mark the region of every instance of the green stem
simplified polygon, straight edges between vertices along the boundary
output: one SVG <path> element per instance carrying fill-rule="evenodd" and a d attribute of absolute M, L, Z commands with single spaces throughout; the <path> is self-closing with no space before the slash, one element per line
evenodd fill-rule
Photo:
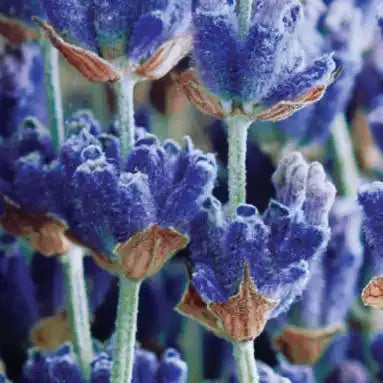
<path fill-rule="evenodd" d="M 59 63 L 59 51 L 52 45 L 48 39 L 41 39 L 40 44 L 44 61 L 44 69 L 47 105 L 49 120 L 49 125 L 53 142 L 57 151 L 64 141 L 65 137 L 64 122 L 62 102 L 60 82 Z"/>
<path fill-rule="evenodd" d="M 233 343 L 233 353 L 236 365 L 237 375 L 240 383 L 259 383 L 259 377 L 257 369 L 256 362 L 254 358 L 254 341 L 250 340 L 245 342 Z"/>
<path fill-rule="evenodd" d="M 250 27 L 251 23 L 251 17 L 254 0 L 238 0 L 237 3 L 238 24 L 239 28 L 239 33 L 240 37 L 244 37 L 247 33 Z"/>
<path fill-rule="evenodd" d="M 134 353 L 137 323 L 138 303 L 141 281 L 132 281 L 123 276 L 120 277 L 119 296 L 119 301 L 116 321 L 115 336 L 115 342 L 111 383 L 130 383 L 132 379 L 133 366 L 134 362 Z"/>
<path fill-rule="evenodd" d="M 251 121 L 245 116 L 238 115 L 227 119 L 228 129 L 228 147 L 229 153 L 228 164 L 229 180 L 228 178 L 229 190 L 229 216 L 234 217 L 238 205 L 246 202 L 246 164 L 247 134 Z"/>
<path fill-rule="evenodd" d="M 77 246 L 73 246 L 71 250 L 61 256 L 66 279 L 66 286 L 68 306 L 68 311 L 73 339 L 73 343 L 75 351 L 78 356 L 80 365 L 86 379 L 90 377 L 90 367 L 93 357 L 93 351 L 90 327 L 87 296 L 85 281 L 84 276 L 83 259 L 84 253 L 83 249 Z"/>
<path fill-rule="evenodd" d="M 331 137 L 330 142 L 335 161 L 337 180 L 338 190 L 341 195 L 356 197 L 360 179 L 358 172 L 358 168 L 353 149 L 349 131 L 347 125 L 347 123 L 343 114 L 339 114 L 335 119 L 331 129 Z"/>
<path fill-rule="evenodd" d="M 129 150 L 134 146 L 135 138 L 134 104 L 134 88 L 136 80 L 129 75 L 126 75 L 116 82 L 114 87 L 117 99 L 118 114 L 120 122 L 120 136 L 121 154 L 122 158 L 125 158 Z"/>

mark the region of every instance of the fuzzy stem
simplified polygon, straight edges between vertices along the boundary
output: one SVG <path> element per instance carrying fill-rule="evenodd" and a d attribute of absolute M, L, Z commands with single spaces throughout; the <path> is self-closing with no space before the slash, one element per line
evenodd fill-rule
<path fill-rule="evenodd" d="M 346 121 L 343 114 L 339 114 L 335 119 L 331 129 L 331 136 L 330 143 L 334 156 L 338 187 L 340 195 L 356 197 L 359 184 L 358 168 L 353 150 L 352 144 Z"/>
<path fill-rule="evenodd" d="M 87 296 L 85 281 L 84 276 L 83 259 L 84 253 L 83 249 L 77 246 L 73 246 L 71 250 L 61 256 L 65 274 L 66 281 L 67 301 L 68 312 L 69 316 L 72 333 L 74 349 L 78 356 L 80 365 L 86 379 L 89 379 L 90 375 L 91 364 L 93 357 L 93 351 L 90 327 Z"/>
<path fill-rule="evenodd" d="M 64 141 L 65 137 L 64 122 L 62 102 L 60 82 L 59 63 L 59 51 L 52 45 L 48 39 L 41 39 L 40 44 L 44 61 L 44 69 L 46 93 L 47 105 L 49 120 L 49 126 L 55 149 L 58 150 Z"/>
<path fill-rule="evenodd" d="M 251 23 L 251 17 L 254 0 L 238 0 L 237 5 L 238 23 L 239 29 L 239 33 L 240 37 L 244 37 L 247 33 L 250 27 Z"/>
<path fill-rule="evenodd" d="M 240 383 L 259 383 L 259 377 L 257 369 L 256 362 L 254 358 L 254 341 L 250 340 L 245 342 L 233 343 L 233 353 L 236 365 L 237 375 Z"/>
<path fill-rule="evenodd" d="M 114 87 L 117 99 L 118 114 L 120 122 L 120 145 L 122 158 L 125 158 L 129 150 L 134 146 L 135 138 L 134 104 L 134 88 L 136 80 L 129 75 L 125 75 L 120 80 L 116 82 Z"/>
<path fill-rule="evenodd" d="M 115 342 L 111 383 L 130 383 L 132 378 L 134 359 L 135 340 L 136 336 L 139 292 L 141 281 L 132 281 L 123 276 L 120 277 L 119 295 L 119 299 L 115 331 Z"/>
<path fill-rule="evenodd" d="M 238 205 L 246 202 L 246 160 L 247 138 L 247 133 L 251 122 L 247 117 L 238 115 L 227 119 L 228 129 L 228 147 L 229 153 L 228 164 L 229 180 L 228 178 L 229 190 L 229 216 L 234 217 Z"/>

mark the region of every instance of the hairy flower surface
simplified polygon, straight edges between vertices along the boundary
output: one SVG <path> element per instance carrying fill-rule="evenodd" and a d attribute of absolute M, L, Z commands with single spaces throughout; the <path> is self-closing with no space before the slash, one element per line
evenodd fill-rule
<path fill-rule="evenodd" d="M 106 134 L 92 134 L 92 126 L 71 134 L 61 149 L 58 160 L 45 169 L 46 194 L 50 212 L 66 223 L 72 236 L 78 241 L 95 251 L 102 266 L 113 270 L 114 266 L 119 269 L 121 265 L 129 277 L 140 279 L 147 275 L 156 273 L 167 258 L 176 250 L 185 246 L 188 240 L 179 233 L 187 234 L 187 224 L 198 212 L 203 201 L 212 190 L 216 173 L 214 156 L 204 154 L 193 146 L 188 138 L 185 148 L 181 149 L 175 142 L 168 140 L 161 144 L 154 135 L 146 135 L 138 140 L 126 158 L 120 158 L 118 141 L 114 136 Z M 157 247 L 153 249 L 153 242 L 157 242 Z"/>
<path fill-rule="evenodd" d="M 190 17 L 190 0 L 139 0 L 135 1 L 113 0 L 95 0 L 84 2 L 80 0 L 43 0 L 43 5 L 49 21 L 53 27 L 40 20 L 40 25 L 44 28 L 52 42 L 63 54 L 69 62 L 91 81 L 106 81 L 118 79 L 124 72 L 131 71 L 142 77 L 151 78 L 159 78 L 166 74 L 190 49 L 190 38 L 187 31 Z"/>
<path fill-rule="evenodd" d="M 327 138 L 332 124 L 337 114 L 344 112 L 350 99 L 355 80 L 362 67 L 362 61 L 365 45 L 360 36 L 366 32 L 362 10 L 351 1 L 345 0 L 333 0 L 326 11 L 322 13 L 322 17 L 316 28 L 321 31 L 320 43 L 310 49 L 317 49 L 317 54 L 329 51 L 334 51 L 334 58 L 337 66 L 341 71 L 335 82 L 328 89 L 323 97 L 318 103 L 298 112 L 288 119 L 280 123 L 279 127 L 288 134 L 299 138 L 304 143 L 310 143 L 314 141 L 322 141 Z"/>
<path fill-rule="evenodd" d="M 0 83 L 0 113 L 1 119 L 0 132 L 0 136 L 7 138 L 13 133 L 26 117 L 35 117 L 44 124 L 47 118 L 44 81 L 43 76 L 44 76 L 41 52 L 37 45 L 33 44 L 25 44 L 20 47 L 14 47 L 8 46 L 1 58 L 0 70 L 1 74 Z"/>
<path fill-rule="evenodd" d="M 299 39 L 300 25 L 303 19 L 302 5 L 300 1 L 292 0 L 274 0 L 254 2 L 249 30 L 242 36 L 236 13 L 236 3 L 228 0 L 200 0 L 195 2 L 193 12 L 194 51 L 198 72 L 187 71 L 178 78 L 179 83 L 191 100 L 204 111 L 221 118 L 234 114 L 247 114 L 251 119 L 272 120 L 284 119 L 303 107 L 320 99 L 333 79 L 335 64 L 330 53 L 306 62 L 305 55 Z"/>
<path fill-rule="evenodd" d="M 273 181 L 277 191 L 276 200 L 272 200 L 262 219 L 255 207 L 248 205 L 240 205 L 233 220 L 226 218 L 219 202 L 211 197 L 205 203 L 205 210 L 199 214 L 193 223 L 191 231 L 190 260 L 192 267 L 191 282 L 178 308 L 180 312 L 200 321 L 219 335 L 237 341 L 255 338 L 261 332 L 267 320 L 287 310 L 306 285 L 310 271 L 310 265 L 325 249 L 329 235 L 328 214 L 334 200 L 335 188 L 327 179 L 320 163 L 307 164 L 299 153 L 294 152 L 282 160 L 273 176 Z"/>

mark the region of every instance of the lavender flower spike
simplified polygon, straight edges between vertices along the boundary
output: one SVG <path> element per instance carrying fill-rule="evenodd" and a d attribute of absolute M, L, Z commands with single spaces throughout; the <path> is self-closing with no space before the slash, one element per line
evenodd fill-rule
<path fill-rule="evenodd" d="M 239 18 L 236 14 L 236 2 L 225 0 L 195 0 L 192 15 L 193 20 L 194 50 L 197 66 L 196 70 L 188 70 L 177 78 L 178 83 L 192 102 L 204 112 L 220 118 L 227 118 L 237 114 L 245 115 L 251 120 L 257 119 L 271 121 L 285 119 L 296 111 L 320 99 L 333 80 L 336 72 L 331 52 L 307 62 L 300 38 L 302 31 L 299 27 L 303 21 L 303 6 L 299 0 L 257 0 L 252 7 L 249 27 L 244 34 Z"/>
<path fill-rule="evenodd" d="M 307 164 L 301 155 L 295 152 L 288 155 L 281 161 L 273 177 L 274 184 L 277 190 L 277 199 L 271 201 L 262 219 L 254 206 L 244 204 L 239 206 L 234 217 L 229 220 L 225 215 L 219 202 L 213 198 L 206 200 L 203 211 L 196 217 L 191 227 L 190 262 L 192 266 L 191 280 L 178 307 L 179 312 L 195 319 L 218 335 L 234 342 L 238 342 L 253 339 L 261 333 L 268 319 L 274 317 L 287 310 L 306 285 L 310 272 L 310 265 L 325 249 L 329 237 L 328 214 L 334 200 L 335 189 L 331 182 L 327 181 L 323 168 L 319 163 Z"/>
<path fill-rule="evenodd" d="M 36 20 L 45 31 L 53 44 L 78 71 L 89 80 L 95 82 L 116 81 L 128 73 L 132 73 L 141 78 L 148 79 L 156 79 L 165 75 L 191 48 L 191 40 L 188 30 L 190 15 L 190 0 L 141 0 L 127 1 L 119 0 L 115 1 L 109 0 L 104 1 L 84 2 L 80 0 L 42 0 L 43 6 L 51 25 L 41 20 Z"/>
<path fill-rule="evenodd" d="M 381 213 L 383 206 L 383 182 L 376 181 L 369 184 L 362 185 L 359 190 L 358 197 L 360 206 L 362 206 L 364 219 L 363 220 L 363 228 L 367 244 L 372 256 L 377 258 L 381 258 L 383 254 L 383 239 L 382 241 L 383 223 Z M 383 308 L 383 276 L 376 276 L 367 284 L 362 293 L 362 299 L 364 304 L 375 308 Z"/>

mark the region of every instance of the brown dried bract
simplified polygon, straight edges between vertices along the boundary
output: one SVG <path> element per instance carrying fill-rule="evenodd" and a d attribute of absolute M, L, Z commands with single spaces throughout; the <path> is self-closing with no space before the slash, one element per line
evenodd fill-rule
<path fill-rule="evenodd" d="M 173 74 L 172 77 L 173 79 L 192 104 L 198 108 L 204 113 L 214 116 L 218 118 L 223 119 L 225 116 L 224 112 L 218 98 L 213 95 L 207 93 L 207 91 L 202 84 L 197 78 L 194 70 L 190 69 L 180 74 Z"/>
<path fill-rule="evenodd" d="M 278 305 L 279 301 L 269 299 L 261 295 L 257 290 L 249 275 L 249 268 L 246 263 L 244 270 L 244 278 L 240 286 L 238 294 L 228 299 L 227 302 L 214 302 L 206 304 L 193 287 L 189 285 L 180 303 L 177 307 L 177 311 L 186 316 L 193 318 L 212 331 L 217 335 L 235 342 L 239 342 L 254 339 L 262 332 L 271 313 Z"/>
<path fill-rule="evenodd" d="M 186 36 L 181 36 L 168 41 L 161 45 L 152 56 L 141 65 L 136 71 L 137 74 L 145 78 L 153 80 L 159 79 L 166 75 L 192 48 L 192 39 L 191 35 L 184 35 Z"/>
<path fill-rule="evenodd" d="M 361 295 L 364 305 L 379 309 L 383 309 L 383 276 L 377 276 L 372 278 L 365 288 L 363 290 Z"/>
<path fill-rule="evenodd" d="M 246 264 L 244 270 L 244 278 L 240 286 L 238 294 L 229 298 L 227 302 L 223 303 L 210 303 L 209 308 L 218 318 L 223 327 L 225 334 L 233 341 L 239 342 L 254 339 L 262 332 L 272 311 L 278 306 L 279 301 L 269 299 L 263 296 L 258 292 L 256 287 L 250 277 L 248 264 Z"/>
<path fill-rule="evenodd" d="M 120 259 L 123 272 L 129 279 L 136 280 L 140 280 L 152 276 L 157 273 L 168 259 L 178 251 L 186 247 L 188 242 L 187 238 L 171 228 L 162 227 L 156 224 L 151 226 L 147 229 L 134 235 L 127 241 L 116 246 L 114 252 Z"/>
<path fill-rule="evenodd" d="M 225 337 L 225 335 L 218 323 L 218 318 L 214 314 L 210 312 L 206 303 L 202 299 L 198 293 L 193 286 L 189 283 L 180 302 L 177 306 L 176 311 L 185 316 L 193 319 L 200 323 L 207 328 L 212 331 L 218 336 Z"/>
<path fill-rule="evenodd" d="M 44 30 L 53 45 L 60 51 L 70 64 L 76 68 L 85 78 L 92 82 L 101 82 L 116 81 L 120 78 L 120 74 L 116 71 L 110 63 L 93 53 L 65 42 L 55 31 L 51 25 L 36 17 L 34 19 Z"/>
<path fill-rule="evenodd" d="M 30 339 L 33 345 L 41 349 L 48 350 L 55 349 L 64 343 L 72 340 L 71 331 L 68 316 L 66 312 L 60 312 L 53 316 L 47 317 L 40 320 L 32 329 L 30 333 Z"/>
<path fill-rule="evenodd" d="M 62 223 L 55 220 L 42 214 L 31 215 L 25 213 L 19 208 L 6 202 L 4 214 L 0 218 L 0 223 L 6 231 L 16 236 L 20 236 L 30 241 L 32 247 L 47 256 L 64 253 L 68 251 L 72 245 L 65 235 L 66 228 Z"/>
<path fill-rule="evenodd" d="M 289 326 L 280 334 L 275 339 L 275 343 L 277 347 L 286 357 L 290 362 L 295 364 L 314 365 L 320 358 L 335 336 L 344 331 L 344 325 L 332 326 L 316 329 L 306 329 L 293 326 Z"/>
<path fill-rule="evenodd" d="M 257 115 L 256 118 L 263 121 L 270 121 L 274 122 L 288 118 L 290 116 L 300 109 L 304 108 L 306 106 L 319 100 L 323 95 L 328 87 L 321 86 L 321 87 L 312 88 L 302 96 L 292 101 L 282 101 L 268 109 Z"/>
<path fill-rule="evenodd" d="M 6 38 L 11 44 L 20 45 L 27 41 L 32 40 L 39 39 L 39 32 L 28 25 L 18 20 L 6 17 L 7 16 L 0 15 L 0 35 Z"/>

